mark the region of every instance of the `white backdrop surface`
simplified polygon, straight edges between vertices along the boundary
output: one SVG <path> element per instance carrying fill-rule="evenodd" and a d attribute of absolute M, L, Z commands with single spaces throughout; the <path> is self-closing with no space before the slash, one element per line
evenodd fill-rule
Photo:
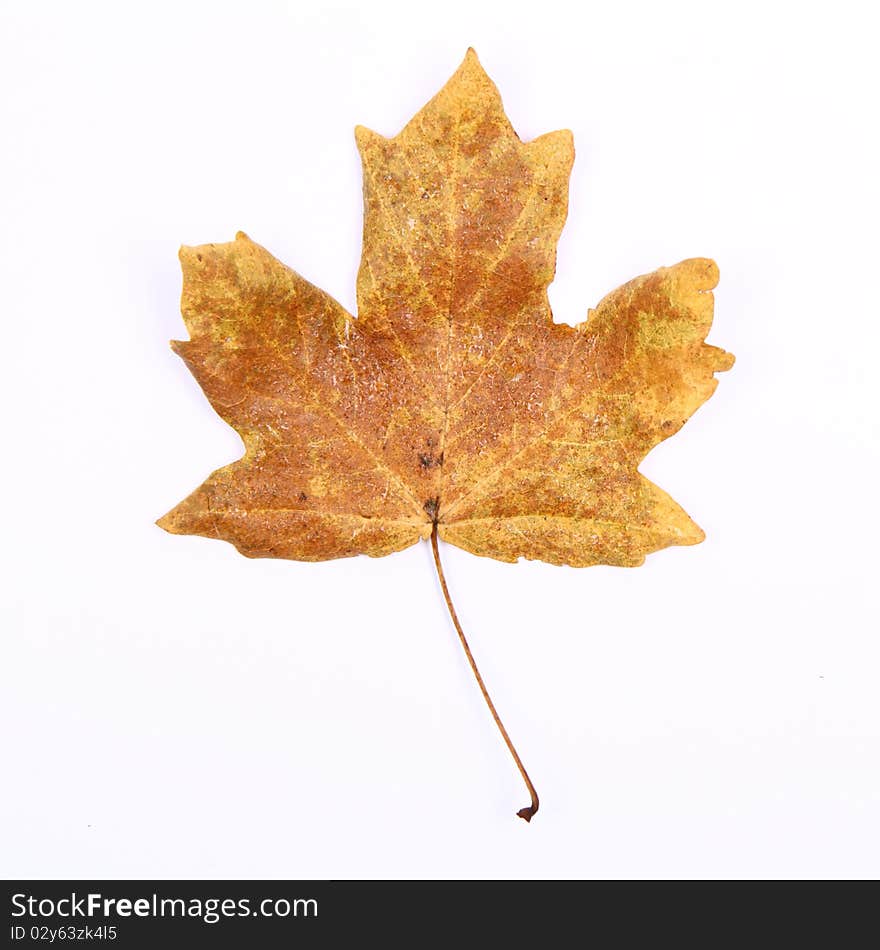
<path fill-rule="evenodd" d="M 878 308 L 878 70 L 866 4 L 758 3 L 326 3 L 6 3 L 0 9 L 0 160 L 4 431 L 0 736 L 0 875 L 7 877 L 845 877 L 880 875 L 880 652 L 877 617 Z M 230 240 L 239 228 L 353 310 L 363 205 L 354 124 L 392 136 L 454 72 L 470 44 L 500 88 L 508 114 L 524 140 L 561 126 L 573 129 L 577 156 L 551 300 L 556 319 L 575 323 L 607 292 L 631 277 L 690 256 L 713 256 L 722 268 L 711 341 L 738 355 L 711 402 L 642 466 L 708 533 L 704 545 L 658 552 L 639 570 L 501 564 L 446 547 L 447 577 L 482 670 L 542 795 L 542 810 L 530 826 L 513 816 L 526 799 L 454 638 L 425 543 L 382 560 L 360 558 L 317 564 L 244 559 L 225 543 L 166 535 L 152 523 L 210 472 L 240 455 L 240 439 L 217 418 L 167 341 L 183 337 L 177 245 Z"/>

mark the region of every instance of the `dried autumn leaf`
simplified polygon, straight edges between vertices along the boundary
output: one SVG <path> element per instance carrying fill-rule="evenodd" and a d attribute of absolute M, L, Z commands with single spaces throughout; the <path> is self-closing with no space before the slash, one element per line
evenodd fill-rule
<path fill-rule="evenodd" d="M 567 213 L 567 185 L 574 154 L 571 133 L 559 130 L 522 144 L 506 118 L 496 89 L 471 50 L 453 77 L 395 138 L 387 139 L 359 126 L 355 133 L 364 168 L 365 217 L 357 318 L 240 232 L 232 243 L 183 248 L 183 314 L 191 340 L 174 344 L 219 414 L 240 433 L 246 449 L 242 459 L 217 471 L 158 523 L 169 532 L 224 539 L 248 556 L 319 560 L 362 554 L 380 557 L 427 538 L 442 539 L 476 554 L 511 562 L 522 557 L 569 565 L 637 565 L 658 548 L 699 543 L 704 534 L 677 503 L 637 471 L 648 450 L 678 430 L 718 385 L 713 373 L 731 368 L 733 356 L 703 342 L 710 328 L 717 269 L 712 260 L 692 259 L 635 279 L 610 294 L 576 327 L 554 323 L 546 294 L 555 270 L 556 245 Z"/>

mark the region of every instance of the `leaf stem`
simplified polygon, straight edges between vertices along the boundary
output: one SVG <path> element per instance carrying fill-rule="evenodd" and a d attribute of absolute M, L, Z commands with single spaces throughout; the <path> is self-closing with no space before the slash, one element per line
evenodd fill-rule
<path fill-rule="evenodd" d="M 438 525 L 435 517 L 431 537 L 431 541 L 435 563 L 441 587 L 450 615 L 473 673 L 484 699 L 505 743 L 513 758 L 530 794 L 532 804 L 519 810 L 516 815 L 529 822 L 539 809 L 539 799 L 535 788 L 500 718 L 477 666 L 465 635 L 458 618 L 449 593 L 439 554 L 438 535 Z"/>

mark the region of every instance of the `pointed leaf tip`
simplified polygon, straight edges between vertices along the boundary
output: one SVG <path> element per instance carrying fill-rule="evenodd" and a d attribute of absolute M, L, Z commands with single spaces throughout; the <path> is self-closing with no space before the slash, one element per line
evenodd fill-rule
<path fill-rule="evenodd" d="M 362 125 L 356 125 L 354 131 L 355 139 L 358 150 L 362 155 L 369 147 L 374 147 L 383 141 L 387 141 L 384 136 Z"/>
<path fill-rule="evenodd" d="M 475 78 L 480 77 L 491 82 L 476 52 L 473 47 L 469 47 L 460 65 L 455 73 L 463 78 Z"/>

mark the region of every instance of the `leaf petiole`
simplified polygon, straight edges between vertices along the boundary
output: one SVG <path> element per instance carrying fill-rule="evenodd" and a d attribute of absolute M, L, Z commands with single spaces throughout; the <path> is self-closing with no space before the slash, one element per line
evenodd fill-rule
<path fill-rule="evenodd" d="M 449 593 L 439 554 L 438 535 L 438 524 L 435 516 L 431 537 L 431 542 L 435 564 L 443 594 L 452 620 L 469 663 L 485 701 L 526 785 L 531 799 L 531 804 L 519 810 L 516 814 L 528 823 L 539 809 L 539 799 L 535 788 L 507 732 L 491 699 L 475 661 L 467 640 L 458 618 Z"/>

